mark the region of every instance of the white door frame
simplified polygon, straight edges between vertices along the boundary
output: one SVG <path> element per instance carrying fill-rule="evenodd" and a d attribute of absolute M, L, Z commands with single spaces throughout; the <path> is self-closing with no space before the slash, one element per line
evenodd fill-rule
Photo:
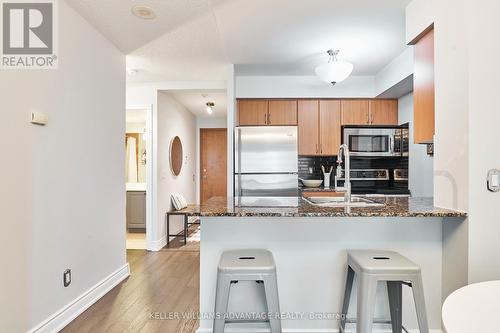
<path fill-rule="evenodd" d="M 154 144 L 153 142 L 154 138 L 154 125 L 153 105 L 131 105 L 126 107 L 126 110 L 146 110 L 146 150 L 147 154 L 146 171 L 146 250 L 150 250 L 154 247 L 153 234 L 153 224 L 155 212 L 154 201 L 155 194 L 154 189 L 154 164 L 156 157 L 153 150 Z"/>

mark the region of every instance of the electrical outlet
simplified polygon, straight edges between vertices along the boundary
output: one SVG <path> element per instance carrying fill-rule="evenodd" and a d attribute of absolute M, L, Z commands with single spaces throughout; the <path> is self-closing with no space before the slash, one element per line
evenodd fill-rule
<path fill-rule="evenodd" d="M 66 269 L 63 273 L 63 283 L 64 287 L 68 287 L 71 283 L 71 269 Z"/>

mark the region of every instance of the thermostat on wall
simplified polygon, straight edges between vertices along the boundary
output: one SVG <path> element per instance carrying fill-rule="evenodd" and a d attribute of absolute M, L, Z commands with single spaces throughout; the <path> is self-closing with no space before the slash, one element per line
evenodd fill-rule
<path fill-rule="evenodd" d="M 42 113 L 38 113 L 32 112 L 31 114 L 31 118 L 30 122 L 33 124 L 42 125 L 46 125 L 48 121 L 48 117 L 47 114 Z"/>

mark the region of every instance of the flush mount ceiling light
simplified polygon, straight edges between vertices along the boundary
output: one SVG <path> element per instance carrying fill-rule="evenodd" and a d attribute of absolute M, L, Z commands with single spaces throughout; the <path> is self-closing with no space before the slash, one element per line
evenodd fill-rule
<path fill-rule="evenodd" d="M 341 61 L 336 58 L 340 50 L 328 50 L 327 52 L 330 57 L 328 63 L 317 66 L 315 70 L 316 75 L 323 81 L 333 85 L 344 80 L 352 73 L 354 65 L 345 61 Z"/>
<path fill-rule="evenodd" d="M 213 113 L 213 109 L 215 105 L 215 103 L 211 102 L 207 102 L 206 105 L 206 110 L 208 114 L 212 114 Z"/>
<path fill-rule="evenodd" d="M 136 5 L 132 7 L 132 13 L 137 17 L 143 19 L 154 19 L 156 16 L 154 12 L 150 7 L 143 5 Z"/>

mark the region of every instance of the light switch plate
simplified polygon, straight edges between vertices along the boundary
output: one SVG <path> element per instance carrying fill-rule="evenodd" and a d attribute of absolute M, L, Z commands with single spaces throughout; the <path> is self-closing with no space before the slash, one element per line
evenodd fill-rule
<path fill-rule="evenodd" d="M 500 170 L 496 169 L 492 169 L 488 171 L 487 180 L 487 186 L 488 190 L 492 192 L 496 192 L 500 191 Z"/>
<path fill-rule="evenodd" d="M 47 114 L 42 113 L 38 112 L 32 112 L 31 114 L 31 118 L 30 122 L 33 124 L 40 125 L 46 125 L 48 121 L 48 117 Z"/>

